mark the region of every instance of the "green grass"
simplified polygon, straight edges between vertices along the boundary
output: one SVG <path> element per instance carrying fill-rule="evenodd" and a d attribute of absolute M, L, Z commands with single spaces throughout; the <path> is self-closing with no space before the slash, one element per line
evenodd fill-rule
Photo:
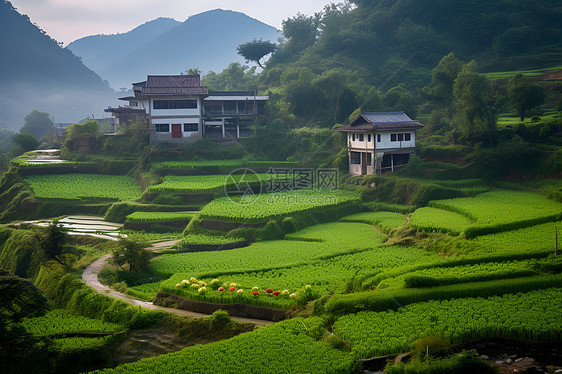
<path fill-rule="evenodd" d="M 552 222 L 519 229 L 480 236 L 468 241 L 472 246 L 470 256 L 476 256 L 496 254 L 509 254 L 542 253 L 550 251 L 554 254 L 555 240 L 555 232 L 558 231 L 559 235 L 562 231 L 562 223 L 558 222 Z"/>
<path fill-rule="evenodd" d="M 382 288 L 387 290 L 412 287 L 417 288 L 484 281 L 502 279 L 514 278 L 539 274 L 533 267 L 537 260 L 529 260 L 494 262 L 484 262 L 464 265 L 443 267 L 437 266 L 413 271 L 394 277 L 385 279 L 379 283 L 378 288 Z"/>
<path fill-rule="evenodd" d="M 540 118 L 540 122 L 533 122 L 531 117 L 526 117 L 522 122 L 519 116 L 513 115 L 501 115 L 498 117 L 497 124 L 500 127 L 509 125 L 513 126 L 522 123 L 526 125 L 533 125 L 542 122 L 547 122 L 553 121 L 559 117 L 559 116 L 556 112 L 548 114 L 548 113 L 539 116 Z"/>
<path fill-rule="evenodd" d="M 150 242 L 159 242 L 166 241 L 179 240 L 183 237 L 183 233 L 179 232 L 159 233 L 141 231 L 127 230 L 122 230 L 123 234 L 127 235 L 130 239 L 143 242 L 145 241 Z"/>
<path fill-rule="evenodd" d="M 485 225 L 502 224 L 512 222 L 541 218 L 562 213 L 562 203 L 550 200 L 543 196 L 538 194 L 527 192 L 503 190 L 490 191 L 492 192 L 483 193 L 473 197 L 430 201 L 429 206 L 435 208 L 442 209 L 458 213 L 475 222 L 480 225 Z"/>
<path fill-rule="evenodd" d="M 420 250 L 395 246 L 383 246 L 375 249 L 360 251 L 351 254 L 335 256 L 327 258 L 312 260 L 296 265 L 270 269 L 207 273 L 200 277 L 195 273 L 184 273 L 176 274 L 160 284 L 165 291 L 176 293 L 189 298 L 205 301 L 216 302 L 240 302 L 277 308 L 287 308 L 294 304 L 293 300 L 282 298 L 273 298 L 262 292 L 258 297 L 253 297 L 249 291 L 256 286 L 262 291 L 268 288 L 281 291 L 286 289 L 291 293 L 301 293 L 305 285 L 310 285 L 313 291 L 320 297 L 333 292 L 337 293 L 345 291 L 349 282 L 355 277 L 360 279 L 366 276 L 378 273 L 384 270 L 417 264 L 431 263 L 439 259 L 438 255 Z M 226 290 L 232 282 L 247 292 L 242 297 L 234 298 L 234 294 L 210 290 L 204 295 L 197 294 L 197 288 L 178 289 L 176 285 L 185 279 L 189 279 L 193 276 L 208 284 L 216 277 Z"/>
<path fill-rule="evenodd" d="M 248 294 L 246 298 L 232 299 L 232 295 L 210 290 L 203 295 L 198 294 L 196 289 L 178 289 L 176 285 L 186 279 L 194 277 L 208 283 L 214 278 L 218 278 L 222 284 L 234 283 L 247 291 L 256 285 L 263 290 L 267 288 L 297 292 L 306 285 L 311 285 L 313 290 L 320 295 L 344 290 L 348 281 L 356 276 L 361 277 L 378 273 L 382 270 L 409 265 L 435 262 L 442 258 L 437 254 L 419 249 L 389 246 L 382 246 L 383 235 L 369 225 L 358 223 L 338 222 L 312 226 L 288 236 L 289 240 L 270 241 L 255 243 L 247 247 L 219 252 L 202 252 L 160 256 L 153 261 L 152 267 L 154 271 L 173 275 L 160 285 L 167 292 L 177 293 L 186 297 L 204 301 L 219 302 L 246 302 L 259 305 L 283 308 L 290 306 L 293 302 L 289 300 L 271 298 L 264 294 L 254 298 Z"/>
<path fill-rule="evenodd" d="M 206 175 L 184 176 L 165 176 L 161 184 L 150 186 L 147 192 L 154 193 L 164 192 L 187 193 L 204 193 L 223 192 L 228 188 L 232 188 L 241 181 L 244 183 L 259 183 L 266 184 L 269 179 L 273 177 L 271 174 L 263 174 L 245 173 L 243 174 L 221 175 Z"/>
<path fill-rule="evenodd" d="M 487 298 L 469 298 L 426 302 L 409 305 L 405 308 L 396 311 L 378 312 L 362 312 L 341 317 L 334 325 L 334 333 L 351 344 L 352 351 L 357 359 L 408 351 L 414 340 L 431 335 L 441 335 L 453 343 L 486 338 L 504 338 L 547 341 L 559 341 L 562 337 L 562 326 L 559 322 L 562 317 L 562 309 L 556 300 L 562 300 L 562 288 L 552 288 L 530 292 L 523 294 L 509 294 Z"/>
<path fill-rule="evenodd" d="M 76 200 L 90 199 L 118 201 L 135 200 L 141 197 L 141 190 L 137 181 L 130 177 L 126 176 L 94 174 L 53 174 L 49 175 L 26 176 L 25 181 L 33 191 L 35 197 L 42 199 L 53 199 Z"/>
<path fill-rule="evenodd" d="M 211 168 L 228 168 L 245 167 L 249 168 L 254 167 L 266 168 L 272 166 L 289 167 L 298 165 L 296 162 L 282 161 L 246 161 L 238 159 L 232 159 L 228 160 L 202 160 L 180 161 L 166 161 L 153 164 L 152 167 L 157 170 L 174 169 L 188 169 Z"/>
<path fill-rule="evenodd" d="M 556 67 L 527 70 L 519 70 L 499 72 L 493 72 L 483 73 L 484 77 L 489 80 L 505 79 L 509 79 L 518 74 L 522 74 L 531 77 L 540 76 L 549 71 L 562 69 L 562 66 L 554 66 Z"/>
<path fill-rule="evenodd" d="M 251 196 L 249 200 L 245 197 L 238 199 L 227 197 L 216 199 L 205 206 L 200 213 L 201 218 L 227 221 L 244 222 L 263 222 L 272 219 L 277 219 L 294 214 L 310 213 L 323 208 L 340 206 L 360 201 L 357 193 L 348 191 L 338 190 L 321 190 L 317 191 L 299 190 L 294 191 L 256 195 Z"/>
<path fill-rule="evenodd" d="M 101 348 L 109 344 L 113 340 L 111 336 L 104 336 L 102 337 L 77 337 L 54 339 L 53 342 L 56 349 L 64 353 L 67 353 L 79 351 L 93 350 Z"/>
<path fill-rule="evenodd" d="M 375 212 L 364 212 L 355 214 L 341 218 L 339 221 L 344 222 L 360 222 L 372 225 L 379 227 L 383 231 L 387 232 L 394 228 L 406 225 L 407 223 L 407 217 L 403 214 L 391 212 L 381 211 Z"/>
<path fill-rule="evenodd" d="M 443 232 L 455 236 L 460 234 L 468 226 L 472 223 L 468 218 L 460 214 L 446 210 L 429 207 L 423 207 L 416 210 L 410 217 L 410 225 L 419 231 L 436 232 Z"/>
<path fill-rule="evenodd" d="M 123 326 L 111 323 L 72 314 L 64 310 L 58 309 L 47 312 L 44 316 L 34 318 L 24 319 L 22 324 L 28 332 L 36 336 L 47 336 L 60 335 L 74 333 L 106 333 L 110 334 L 120 332 L 125 329 Z"/>
<path fill-rule="evenodd" d="M 114 369 L 107 369 L 96 373 L 154 373 L 165 374 L 190 373 L 257 373 L 351 373 L 355 365 L 353 358 L 347 353 L 334 349 L 310 336 L 317 331 L 321 332 L 323 323 L 320 318 L 296 318 L 291 320 L 285 321 L 228 339 L 219 342 L 192 346 L 177 352 L 122 365 Z"/>
<path fill-rule="evenodd" d="M 191 220 L 194 215 L 193 213 L 179 212 L 135 212 L 126 216 L 126 222 L 137 222 L 141 223 L 146 222 L 167 222 L 180 221 Z"/>
<path fill-rule="evenodd" d="M 190 234 L 183 237 L 178 246 L 201 245 L 219 245 L 237 242 L 245 239 L 235 237 L 215 236 L 211 235 L 199 234 Z"/>
<path fill-rule="evenodd" d="M 330 257 L 353 252 L 363 248 L 375 248 L 382 244 L 383 235 L 370 226 L 358 223 L 330 223 L 310 227 L 288 236 L 288 238 L 296 238 L 300 240 L 283 240 L 256 242 L 247 247 L 217 252 L 205 252 L 162 255 L 154 259 L 151 265 L 153 271 L 160 274 L 188 273 L 199 274 L 214 272 L 225 272 L 255 270 L 285 267 L 303 263 L 315 259 Z"/>

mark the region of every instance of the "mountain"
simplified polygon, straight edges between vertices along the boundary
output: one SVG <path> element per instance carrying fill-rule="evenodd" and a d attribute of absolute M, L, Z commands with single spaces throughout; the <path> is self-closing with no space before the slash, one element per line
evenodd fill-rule
<path fill-rule="evenodd" d="M 173 28 L 182 23 L 173 19 L 161 17 L 143 24 L 126 33 L 111 35 L 94 35 L 78 39 L 67 46 L 75 55 L 80 57 L 85 65 L 94 71 L 105 71 L 107 67 L 116 61 L 123 58 L 128 54 L 148 43 Z M 125 85 L 128 89 L 129 84 Z"/>
<path fill-rule="evenodd" d="M 62 48 L 42 30 L 33 24 L 28 17 L 17 12 L 9 1 L 0 0 L 0 51 L 0 83 L 0 126 L 16 130 L 23 125 L 24 117 L 34 109 L 47 112 L 55 117 L 55 121 L 71 122 L 78 120 L 107 105 L 114 93 L 101 78 L 82 64 L 80 60 L 68 50 Z"/>
<path fill-rule="evenodd" d="M 237 53 L 236 46 L 254 39 L 263 39 L 275 42 L 280 35 L 278 30 L 242 13 L 219 9 L 190 16 L 184 23 L 177 23 L 173 20 L 161 18 L 146 23 L 125 34 L 92 36 L 80 39 L 69 44 L 67 48 L 81 58 L 87 66 L 94 70 L 115 88 L 129 87 L 131 83 L 145 79 L 148 74 L 179 74 L 189 68 L 199 67 L 203 72 L 214 71 L 221 71 L 233 62 L 245 62 Z"/>

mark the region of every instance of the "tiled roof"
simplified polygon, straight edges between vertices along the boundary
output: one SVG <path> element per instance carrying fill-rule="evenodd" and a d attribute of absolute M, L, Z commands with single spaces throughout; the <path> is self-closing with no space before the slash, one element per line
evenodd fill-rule
<path fill-rule="evenodd" d="M 363 113 L 354 120 L 350 124 L 339 127 L 337 130 L 343 132 L 366 132 L 380 130 L 395 130 L 418 129 L 424 127 L 424 125 L 411 119 L 403 112 L 381 112 L 379 113 Z"/>
<path fill-rule="evenodd" d="M 168 75 L 166 76 L 148 76 L 147 78 L 146 85 L 142 89 L 142 95 L 208 95 L 208 90 L 206 86 L 201 86 L 200 81 L 200 75 Z"/>

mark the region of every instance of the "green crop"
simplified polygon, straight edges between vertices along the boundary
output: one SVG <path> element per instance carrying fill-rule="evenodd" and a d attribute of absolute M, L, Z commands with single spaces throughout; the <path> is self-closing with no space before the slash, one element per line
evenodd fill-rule
<path fill-rule="evenodd" d="M 186 348 L 181 351 L 122 365 L 114 369 L 107 369 L 96 373 L 154 373 L 165 374 L 190 373 L 257 373 L 349 373 L 353 371 L 355 363 L 352 357 L 347 353 L 332 348 L 310 336 L 316 331 L 321 331 L 322 321 L 318 318 L 296 318 L 266 327 L 222 341 L 203 345 L 197 345 Z"/>
<path fill-rule="evenodd" d="M 423 207 L 416 210 L 410 217 L 410 225 L 420 231 L 437 232 L 444 232 L 457 237 L 465 228 L 471 225 L 471 221 L 463 215 L 451 211 L 429 207 Z"/>
<path fill-rule="evenodd" d="M 55 309 L 40 317 L 25 319 L 22 321 L 22 325 L 30 333 L 36 336 L 48 336 L 61 335 L 75 333 L 106 333 L 110 334 L 120 332 L 124 330 L 123 326 L 111 323 L 72 314 L 64 310 L 59 309 Z"/>
<path fill-rule="evenodd" d="M 311 213 L 323 208 L 341 206 L 353 203 L 358 202 L 359 196 L 354 192 L 339 190 L 322 190 L 318 191 L 300 190 L 266 194 L 256 196 L 252 196 L 250 200 L 245 200 L 237 201 L 234 199 L 227 197 L 214 200 L 208 204 L 201 210 L 200 214 L 201 218 L 231 221 L 256 222 L 263 222 L 272 219 L 277 219 L 294 214 L 300 214 Z"/>
<path fill-rule="evenodd" d="M 192 219 L 195 213 L 179 212 L 135 212 L 126 216 L 126 222 L 161 222 L 184 221 L 188 221 Z"/>
<path fill-rule="evenodd" d="M 407 221 L 406 215 L 398 213 L 381 211 L 375 212 L 364 212 L 355 214 L 341 218 L 339 221 L 344 222 L 360 222 L 368 224 L 377 226 L 384 231 L 387 232 L 394 228 L 406 225 Z"/>
<path fill-rule="evenodd" d="M 357 358 L 364 358 L 408 351 L 413 341 L 431 335 L 441 335 L 455 343 L 485 338 L 505 338 L 547 341 L 559 341 L 562 337 L 562 309 L 559 304 L 562 299 L 562 288 L 552 288 L 520 294 L 509 294 L 487 298 L 469 298 L 426 302 L 409 305 L 405 308 L 395 311 L 377 312 L 362 312 L 341 317 L 334 325 L 334 333 L 351 344 L 352 350 Z"/>
<path fill-rule="evenodd" d="M 498 190 L 481 194 L 474 197 L 430 201 L 429 206 L 458 213 L 464 216 L 480 225 L 501 224 L 508 222 L 520 221 L 539 218 L 554 215 L 560 215 L 562 212 L 562 203 L 556 202 L 548 199 L 541 195 L 527 192 L 502 190 Z"/>
<path fill-rule="evenodd" d="M 34 192 L 35 197 L 43 199 L 61 199 L 70 200 L 93 199 L 118 201 L 134 200 L 140 198 L 141 192 L 138 182 L 131 177 L 125 176 L 93 174 L 54 174 L 50 175 L 39 175 L 26 177 L 25 181 Z"/>
<path fill-rule="evenodd" d="M 113 341 L 112 336 L 104 336 L 102 337 L 78 337 L 66 338 L 54 339 L 53 342 L 56 349 L 62 352 L 68 353 L 78 351 L 82 351 L 102 348 Z"/>

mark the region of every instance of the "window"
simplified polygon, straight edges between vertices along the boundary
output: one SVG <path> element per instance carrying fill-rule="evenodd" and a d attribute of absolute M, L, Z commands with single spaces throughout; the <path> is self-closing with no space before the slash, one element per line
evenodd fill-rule
<path fill-rule="evenodd" d="M 366 160 L 367 165 L 372 165 L 372 155 L 371 153 L 367 153 Z"/>
<path fill-rule="evenodd" d="M 355 141 L 355 134 L 352 134 L 352 141 Z"/>
<path fill-rule="evenodd" d="M 377 134 L 377 142 L 379 142 L 380 144 L 381 140 L 381 134 Z"/>
<path fill-rule="evenodd" d="M 397 141 L 397 134 L 391 134 L 391 142 L 393 142 Z"/>
<path fill-rule="evenodd" d="M 405 133 L 404 136 L 404 141 L 411 141 L 411 133 Z"/>
<path fill-rule="evenodd" d="M 371 134 L 368 134 L 368 142 L 371 142 Z"/>
<path fill-rule="evenodd" d="M 155 131 L 158 133 L 166 133 L 170 132 L 169 125 L 170 124 L 155 124 Z"/>
<path fill-rule="evenodd" d="M 187 123 L 182 126 L 184 126 L 183 131 L 186 132 L 198 132 L 198 123 Z"/>
<path fill-rule="evenodd" d="M 197 109 L 197 100 L 153 100 L 153 109 Z"/>
<path fill-rule="evenodd" d="M 401 133 L 399 134 L 391 134 L 391 141 L 393 142 L 398 141 L 402 142 L 403 141 L 411 141 L 411 133 Z"/>
<path fill-rule="evenodd" d="M 359 134 L 359 141 L 362 141 L 360 142 L 364 141 L 364 134 Z"/>
<path fill-rule="evenodd" d="M 351 164 L 361 164 L 361 153 L 359 152 L 351 152 L 350 155 L 350 160 Z"/>
<path fill-rule="evenodd" d="M 397 134 L 398 136 L 398 141 L 404 141 L 404 134 Z"/>

